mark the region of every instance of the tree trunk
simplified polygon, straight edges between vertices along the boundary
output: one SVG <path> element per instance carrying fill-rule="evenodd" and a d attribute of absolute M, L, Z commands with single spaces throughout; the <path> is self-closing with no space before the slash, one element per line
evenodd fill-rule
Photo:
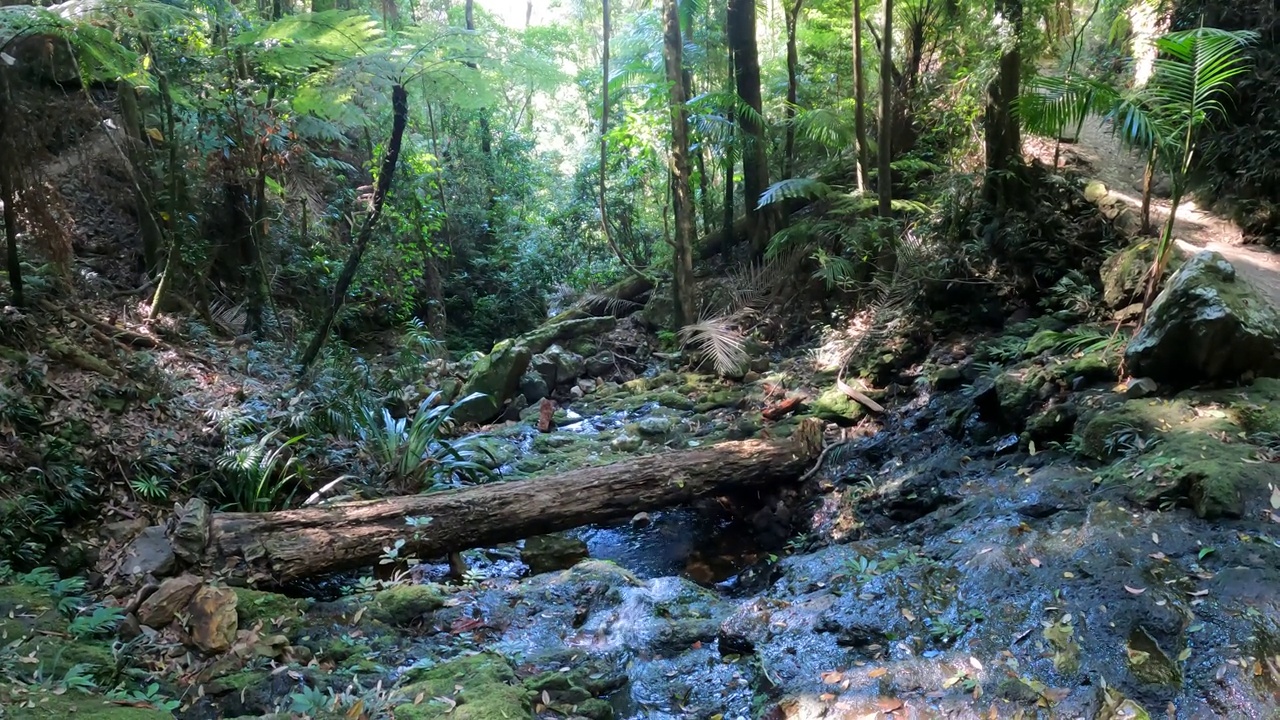
<path fill-rule="evenodd" d="M 761 257 L 777 227 L 778 214 L 773 207 L 758 208 L 760 197 L 769 185 L 769 171 L 767 155 L 767 140 L 763 122 L 760 71 L 756 35 L 756 0 L 728 0 L 727 27 L 729 48 L 733 64 L 737 93 L 743 104 L 752 111 L 739 113 L 739 125 L 743 132 L 743 153 L 744 203 L 750 224 L 751 255 Z"/>
<path fill-rule="evenodd" d="M 251 576 L 265 584 L 279 585 L 332 572 L 375 565 L 386 547 L 404 539 L 401 555 L 427 559 L 462 549 L 491 546 L 534 536 L 631 516 L 636 513 L 689 503 L 698 499 L 736 491 L 771 488 L 802 476 L 821 452 L 821 432 L 812 424 L 796 434 L 801 440 L 747 440 L 668 452 L 601 467 L 586 468 L 534 479 L 495 483 L 428 494 L 265 513 L 212 513 L 204 556 L 211 567 L 226 568 L 232 576 Z M 407 526 L 406 518 L 433 518 L 420 533 Z"/>
<path fill-rule="evenodd" d="M 857 186 L 860 192 L 867 192 L 869 188 L 868 175 L 870 162 L 866 123 L 865 92 L 866 82 L 862 52 L 862 17 L 861 0 L 852 0 L 852 32 L 855 96 L 855 118 L 856 166 Z"/>
<path fill-rule="evenodd" d="M 645 295 L 652 291 L 654 287 L 653 280 L 643 275 L 631 275 L 594 296 L 608 299 L 592 303 L 576 305 L 545 321 L 544 325 L 575 319 L 598 316 L 613 315 L 620 306 L 625 310 L 632 310 Z"/>
<path fill-rule="evenodd" d="M 3 204 L 3 221 L 6 240 L 6 261 L 8 276 L 12 294 L 12 304 L 20 308 L 24 305 L 24 298 L 20 259 L 17 245 L 18 220 L 16 208 L 16 193 L 13 180 L 12 161 L 12 153 L 6 152 L 6 158 L 0 159 L 0 204 Z M 8 112 L 7 107 L 4 112 Z"/>
<path fill-rule="evenodd" d="M 794 124 L 797 111 L 798 94 L 797 81 L 798 64 L 797 29 L 799 16 L 802 6 L 803 0 L 794 0 L 794 3 L 784 8 L 787 37 L 786 53 L 788 80 L 786 114 L 786 128 L 782 176 L 788 178 L 792 177 L 794 162 L 795 130 Z"/>
<path fill-rule="evenodd" d="M 1005 39 L 1006 47 L 999 61 L 999 72 L 988 88 L 988 102 L 985 115 L 985 140 L 987 160 L 987 175 L 984 188 L 986 199 L 1000 208 L 1006 207 L 1014 192 L 1014 175 L 1021 164 L 1021 144 L 1019 123 L 1014 109 L 1020 87 L 1021 58 L 1019 45 L 1023 13 L 1022 0 L 999 0 L 997 8 L 1011 34 Z"/>
<path fill-rule="evenodd" d="M 117 86 L 126 138 L 128 142 L 127 157 L 132 166 L 135 213 L 138 218 L 143 247 L 144 268 L 147 278 L 154 279 L 159 271 L 161 250 L 163 241 L 153 210 L 154 204 L 149 192 L 150 178 L 143 156 L 143 124 L 135 90 L 127 81 L 120 81 Z M 175 143 L 177 138 L 169 137 L 166 142 Z"/>
<path fill-rule="evenodd" d="M 1156 158 L 1156 152 L 1154 144 L 1149 152 L 1143 178 L 1141 213 L 1141 223 L 1140 234 L 1149 236 L 1152 232 L 1151 215 L 1151 204 L 1153 189 Z"/>
<path fill-rule="evenodd" d="M 725 144 L 723 164 L 724 180 L 723 213 L 721 234 L 723 247 L 727 247 L 735 238 L 734 227 L 736 215 L 735 202 L 735 160 L 736 154 L 735 145 L 734 112 L 733 108 L 729 108 L 727 115 L 729 134 Z M 705 252 L 705 242 L 700 248 L 700 252 Z"/>
<path fill-rule="evenodd" d="M 884 0 L 884 21 L 880 78 L 881 88 L 881 109 L 878 139 L 878 161 L 877 185 L 879 200 L 879 215 L 884 226 L 884 246 L 881 251 L 881 258 L 891 257 L 893 238 L 893 229 L 889 222 L 892 215 L 892 171 L 893 85 L 893 61 L 892 57 L 893 35 L 893 0 Z M 888 269 L 882 261 L 882 269 Z"/>
<path fill-rule="evenodd" d="M 675 234 L 673 250 L 675 311 L 677 327 L 683 327 L 696 321 L 697 313 L 692 251 L 696 238 L 696 215 L 691 188 L 691 165 L 689 155 L 689 136 L 682 54 L 683 45 L 676 0 L 664 0 L 664 19 L 665 33 L 664 52 L 667 75 L 670 86 L 669 104 L 672 132 L 670 164 L 675 225 Z"/>
<path fill-rule="evenodd" d="M 373 207 L 360 232 L 335 286 L 332 301 L 324 319 L 301 359 L 301 373 L 305 373 L 318 356 L 329 334 L 337 314 L 341 308 L 380 215 L 396 169 L 408 115 L 408 99 L 406 89 L 401 85 L 397 84 L 392 87 L 393 124 L 387 150 L 381 164 L 373 198 Z"/>

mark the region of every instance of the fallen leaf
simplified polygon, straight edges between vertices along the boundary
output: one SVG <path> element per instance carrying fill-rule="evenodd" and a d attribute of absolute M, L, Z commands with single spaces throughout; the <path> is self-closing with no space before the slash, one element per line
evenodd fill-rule
<path fill-rule="evenodd" d="M 1151 535 L 1151 540 L 1152 538 L 1153 543 L 1158 544 L 1160 542 L 1158 533 L 1153 532 Z"/>
<path fill-rule="evenodd" d="M 975 669 L 980 671 L 984 669 L 982 664 L 976 657 L 970 656 L 969 659 L 969 664 Z"/>
<path fill-rule="evenodd" d="M 901 612 L 903 616 L 907 621 L 912 622 L 916 620 L 916 616 L 907 608 L 903 608 Z"/>
<path fill-rule="evenodd" d="M 1280 486 L 1278 486 L 1273 488 L 1270 496 L 1270 504 L 1273 510 L 1280 510 Z"/>
<path fill-rule="evenodd" d="M 1028 560 L 1033 566 L 1038 568 L 1041 567 L 1041 562 L 1038 558 L 1032 557 Z"/>
<path fill-rule="evenodd" d="M 1075 578 L 1074 573 L 1073 573 L 1069 571 L 1065 571 L 1064 573 L 1063 571 L 1063 577 L 1068 579 Z"/>
<path fill-rule="evenodd" d="M 864 394 L 856 390 L 843 381 L 841 378 L 837 377 L 837 388 L 844 394 L 850 398 L 863 405 L 873 412 L 878 413 L 884 413 L 884 408 L 876 402 Z"/>
<path fill-rule="evenodd" d="M 892 713 L 903 708 L 905 704 L 901 700 L 894 698 L 881 698 L 877 700 L 877 705 L 882 712 L 888 713 Z"/>
<path fill-rule="evenodd" d="M 1207 590 L 1199 590 L 1195 591 L 1190 591 L 1188 594 L 1193 597 L 1200 597 L 1207 596 L 1210 592 Z"/>
<path fill-rule="evenodd" d="M 881 677 L 887 674 L 887 669 L 882 667 L 878 667 L 873 669 L 868 672 L 868 677 L 873 679 Z"/>
<path fill-rule="evenodd" d="M 839 671 L 826 671 L 821 674 L 820 678 L 824 684 L 835 684 L 840 682 L 843 677 L 843 673 Z"/>
<path fill-rule="evenodd" d="M 830 702 L 836 699 L 836 695 L 831 693 L 824 693 L 819 696 L 820 700 L 824 702 Z"/>
<path fill-rule="evenodd" d="M 1125 584 L 1124 589 L 1131 594 L 1135 595 L 1139 595 L 1145 592 L 1147 588 L 1136 588 L 1126 585 Z"/>

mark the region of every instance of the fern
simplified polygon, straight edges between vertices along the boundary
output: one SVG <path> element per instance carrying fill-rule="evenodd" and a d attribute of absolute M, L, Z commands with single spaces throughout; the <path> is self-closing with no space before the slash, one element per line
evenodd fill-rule
<path fill-rule="evenodd" d="M 258 67 L 269 74 L 308 72 L 372 52 L 383 36 L 378 22 L 367 14 L 352 11 L 333 10 L 316 13 L 304 13 L 287 16 L 277 21 L 239 35 L 233 40 L 232 46 L 252 50 Z"/>
<path fill-rule="evenodd" d="M 827 184 L 814 178 L 791 178 L 781 180 L 772 184 L 761 194 L 757 207 L 762 208 L 777 203 L 796 198 L 819 199 L 832 195 L 835 191 Z"/>
<path fill-rule="evenodd" d="M 739 315 L 735 314 L 705 316 L 697 322 L 681 328 L 678 334 L 683 349 L 687 351 L 691 349 L 695 352 L 709 358 L 717 372 L 728 374 L 741 370 L 749 360 L 744 336 L 738 327 Z"/>

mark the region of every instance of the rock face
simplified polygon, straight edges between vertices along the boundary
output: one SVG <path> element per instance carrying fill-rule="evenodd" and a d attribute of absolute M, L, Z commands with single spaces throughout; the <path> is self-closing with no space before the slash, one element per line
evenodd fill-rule
<path fill-rule="evenodd" d="M 153 594 L 140 604 L 138 611 L 138 619 L 141 624 L 158 629 L 163 628 L 173 621 L 179 611 L 185 607 L 202 582 L 196 575 L 187 574 L 178 577 L 166 579 Z"/>
<path fill-rule="evenodd" d="M 175 561 L 174 548 L 167 537 L 164 526 L 151 526 L 142 531 L 127 550 L 123 566 L 125 574 L 136 576 L 155 575 L 163 575 L 173 569 Z"/>
<path fill-rule="evenodd" d="M 572 383 L 584 373 L 586 368 L 586 362 L 582 356 L 557 345 L 553 345 L 545 352 L 544 356 L 554 368 L 553 376 L 547 381 L 552 388 Z"/>
<path fill-rule="evenodd" d="M 188 611 L 190 618 L 190 632 L 192 643 L 202 651 L 210 653 L 220 653 L 228 650 L 235 639 L 238 626 L 237 607 L 238 597 L 234 591 L 229 588 L 209 586 L 205 585 L 196 590 L 188 606 Z"/>
<path fill-rule="evenodd" d="M 549 384 L 543 375 L 535 371 L 531 370 L 522 377 L 519 388 L 521 393 L 530 404 L 538 402 L 549 395 Z"/>
<path fill-rule="evenodd" d="M 617 323 L 616 319 L 611 316 L 572 319 L 546 324 L 521 337 L 519 342 L 535 353 L 545 352 L 553 343 L 564 342 L 579 337 L 603 334 L 614 329 Z"/>
<path fill-rule="evenodd" d="M 208 541 L 210 508 L 207 502 L 200 498 L 192 498 L 183 507 L 182 512 L 173 534 L 173 547 L 177 557 L 190 566 L 198 563 L 200 555 Z"/>
<path fill-rule="evenodd" d="M 454 414 L 454 418 L 460 421 L 481 423 L 490 421 L 497 417 L 506 401 L 515 395 L 519 390 L 521 379 L 529 365 L 532 353 L 528 347 L 509 339 L 496 344 L 490 354 L 476 362 L 461 392 L 463 398 L 475 392 L 484 396 L 463 404 Z"/>
<path fill-rule="evenodd" d="M 1133 244 L 1111 255 L 1104 263 L 1100 270 L 1103 289 L 1103 300 L 1108 308 L 1118 309 L 1142 299 L 1144 277 L 1155 258 L 1157 242 L 1153 240 L 1144 240 Z"/>
<path fill-rule="evenodd" d="M 582 540 L 558 534 L 531 537 L 525 540 L 520 559 L 529 566 L 530 573 L 535 575 L 570 568 L 588 557 L 588 548 Z"/>
<path fill-rule="evenodd" d="M 1234 380 L 1247 373 L 1262 376 L 1273 376 L 1280 372 L 1280 315 L 1242 281 L 1237 280 L 1234 268 L 1219 254 L 1206 251 L 1193 256 L 1171 279 L 1149 310 L 1147 322 L 1126 348 L 1126 365 L 1134 376 L 1147 376 L 1159 382 L 1188 386 L 1201 381 Z"/>
<path fill-rule="evenodd" d="M 587 375 L 591 377 L 604 377 L 614 372 L 617 367 L 617 360 L 615 356 L 612 352 L 605 350 L 594 355 L 585 361 L 585 367 Z"/>

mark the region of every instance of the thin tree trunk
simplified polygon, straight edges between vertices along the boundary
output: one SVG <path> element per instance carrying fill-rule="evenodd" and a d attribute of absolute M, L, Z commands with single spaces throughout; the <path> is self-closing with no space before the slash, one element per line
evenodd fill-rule
<path fill-rule="evenodd" d="M 24 299 L 22 273 L 17 241 L 18 227 L 18 220 L 16 208 L 16 193 L 13 180 L 12 161 L 13 154 L 6 152 L 7 157 L 0 159 L 0 201 L 3 205 L 3 220 L 6 239 L 6 261 L 8 276 L 12 294 L 12 304 L 21 308 L 25 303 Z M 7 107 L 4 112 L 8 112 Z"/>
<path fill-rule="evenodd" d="M 862 17 L 861 0 L 852 0 L 852 32 L 855 96 L 855 120 L 856 164 L 857 186 L 860 192 L 867 192 L 869 188 L 868 176 L 870 161 L 866 122 L 865 91 L 866 82 L 862 48 Z"/>
<path fill-rule="evenodd" d="M 767 141 L 763 120 L 760 71 L 756 33 L 756 0 L 729 0 L 727 19 L 728 42 L 733 65 L 737 93 L 742 102 L 752 112 L 739 114 L 739 125 L 743 133 L 743 152 L 744 204 L 751 228 L 750 243 L 752 257 L 762 257 L 777 227 L 778 212 L 772 207 L 758 207 L 761 196 L 769 184 L 769 171 L 767 154 Z"/>
<path fill-rule="evenodd" d="M 426 260 L 426 279 L 428 284 L 429 306 L 426 320 L 429 331 L 438 340 L 442 340 L 447 330 L 447 314 L 444 302 L 443 278 L 439 268 L 439 257 L 434 254 Z M 432 152 L 437 162 L 437 189 L 443 217 L 442 225 L 446 246 L 452 256 L 453 246 L 452 225 L 444 186 L 445 180 L 443 163 L 439 149 L 437 130 L 431 105 L 427 102 L 427 113 L 431 135 Z"/>
<path fill-rule="evenodd" d="M 692 249 L 696 238 L 695 212 L 690 183 L 689 139 L 682 52 L 683 46 L 676 0 L 664 0 L 665 34 L 664 52 L 667 75 L 670 85 L 670 111 L 672 131 L 671 154 L 671 177 L 675 224 L 674 254 L 673 259 L 676 320 L 679 328 L 696 322 L 697 313 L 693 272 Z"/>
<path fill-rule="evenodd" d="M 893 35 L 893 0 L 884 0 L 884 19 L 880 78 L 881 88 L 881 109 L 878 139 L 878 164 L 877 185 L 879 200 L 878 212 L 884 227 L 884 246 L 882 250 L 882 259 L 892 260 L 892 248 L 894 233 L 890 221 L 892 214 L 892 184 L 893 88 L 893 61 L 892 57 Z M 882 262 L 882 269 L 888 270 L 887 263 Z"/>
<path fill-rule="evenodd" d="M 154 203 L 148 193 L 149 178 L 142 153 L 143 141 L 142 121 L 135 90 L 128 82 L 122 81 L 117 84 L 117 93 L 120 100 L 121 112 L 126 138 L 128 142 L 127 155 L 135 180 L 133 184 L 135 212 L 138 218 L 141 237 L 145 272 L 148 278 L 155 278 L 159 269 L 161 249 L 163 240 L 153 212 Z M 170 137 L 166 140 L 172 144 L 177 139 Z"/>
<path fill-rule="evenodd" d="M 803 0 L 794 0 L 794 3 L 784 8 L 787 37 L 786 53 L 788 80 L 786 114 L 786 127 L 784 157 L 782 175 L 788 178 L 792 176 L 794 164 L 795 130 L 795 118 L 797 113 L 798 91 L 798 83 L 797 76 L 798 68 L 797 27 Z"/>
<path fill-rule="evenodd" d="M 724 176 L 723 221 L 723 248 L 729 248 L 735 240 L 734 229 L 736 216 L 735 201 L 735 158 L 736 154 L 735 141 L 734 109 L 729 108 L 727 120 L 730 128 L 724 152 L 723 168 Z"/>
<path fill-rule="evenodd" d="M 372 209 L 358 235 L 354 246 L 337 281 L 329 310 L 301 359 L 301 373 L 305 373 L 318 356 L 329 334 L 335 319 L 344 302 L 379 218 L 396 169 L 408 116 L 408 97 L 404 87 L 396 83 L 392 89 L 393 125 L 386 153 L 381 163 L 372 203 Z"/>
<path fill-rule="evenodd" d="M 1143 177 L 1143 182 L 1141 216 L 1141 234 L 1148 235 L 1152 233 L 1151 216 L 1151 207 L 1156 157 L 1154 144 L 1149 152 Z"/>
<path fill-rule="evenodd" d="M 1020 87 L 1021 59 L 1019 46 L 1023 13 L 1022 0 L 1000 0 L 998 7 L 1001 15 L 1013 32 L 1008 45 L 1000 58 L 998 76 L 989 84 L 985 123 L 987 166 L 987 176 L 985 184 L 985 194 L 988 201 L 1003 209 L 1007 206 L 1014 193 L 1014 175 L 1021 164 L 1021 144 L 1019 123 L 1014 108 Z"/>

